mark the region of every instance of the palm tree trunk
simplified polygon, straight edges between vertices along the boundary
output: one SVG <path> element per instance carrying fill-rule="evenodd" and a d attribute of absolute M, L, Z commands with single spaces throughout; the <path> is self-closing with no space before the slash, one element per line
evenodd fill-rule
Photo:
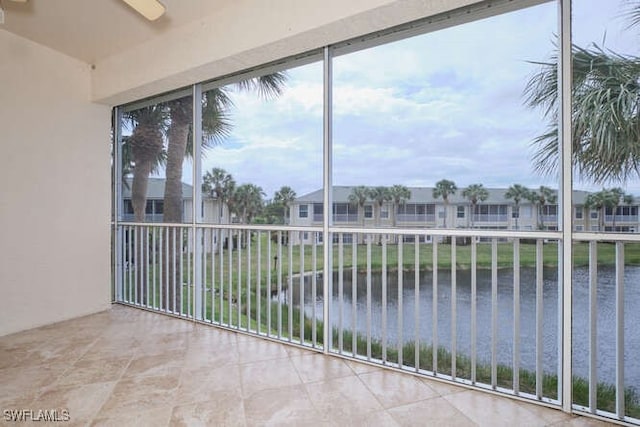
<path fill-rule="evenodd" d="M 183 118 L 188 115 L 180 113 L 172 114 L 180 108 L 172 108 L 171 123 L 168 133 L 168 141 L 164 203 L 164 222 L 171 223 L 182 223 L 182 180 L 183 164 L 189 133 L 189 121 Z M 182 284 L 180 279 L 181 275 L 179 269 L 180 264 L 182 233 L 178 231 L 175 242 L 172 233 L 170 233 L 169 242 L 169 248 L 164 268 L 168 273 L 169 283 L 162 287 L 164 293 L 170 293 L 164 296 L 163 301 L 167 303 L 167 308 L 175 313 L 182 313 Z M 175 302 L 172 298 L 175 291 Z M 171 279 L 176 276 L 175 282 Z"/>
<path fill-rule="evenodd" d="M 147 191 L 150 174 L 154 164 L 149 160 L 137 161 L 134 171 L 131 193 L 131 201 L 134 212 L 134 221 L 140 223 L 145 222 Z M 132 259 L 135 263 L 136 287 L 136 303 L 143 303 L 146 299 L 146 278 L 143 272 L 148 265 L 148 261 L 146 255 L 147 251 L 145 249 L 143 228 L 136 228 L 134 236 L 130 235 L 129 238 L 134 238 L 134 244 L 132 245 L 133 255 Z"/>

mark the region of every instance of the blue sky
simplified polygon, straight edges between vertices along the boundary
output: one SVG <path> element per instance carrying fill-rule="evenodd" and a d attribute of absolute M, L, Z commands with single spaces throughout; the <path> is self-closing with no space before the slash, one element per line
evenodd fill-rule
<path fill-rule="evenodd" d="M 531 142 L 546 126 L 539 111 L 530 110 L 523 105 L 523 88 L 536 67 L 527 61 L 546 60 L 551 52 L 557 28 L 556 4 L 550 3 L 338 57 L 334 61 L 334 168 L 333 181 L 335 185 L 386 185 L 431 186 L 442 178 L 454 180 L 460 189 L 472 183 L 483 183 L 486 187 L 507 186 L 517 183 L 533 187 L 541 185 L 557 187 L 555 180 L 536 175 L 531 168 Z M 226 142 L 208 152 L 203 162 L 203 171 L 221 166 L 233 174 L 238 183 L 250 182 L 261 186 L 269 198 L 281 185 L 289 185 L 300 195 L 320 188 L 322 184 L 322 65 L 315 63 L 288 71 L 289 79 L 283 96 L 267 102 L 249 93 L 234 93 L 233 132 Z M 574 3 L 574 42 L 582 46 L 596 42 L 619 52 L 637 54 L 637 30 L 625 30 L 619 7 L 624 1 L 581 0 Z M 628 191 L 640 196 L 640 186 L 636 181 L 624 185 Z M 575 180 L 576 189 L 596 189 L 601 187 Z"/>

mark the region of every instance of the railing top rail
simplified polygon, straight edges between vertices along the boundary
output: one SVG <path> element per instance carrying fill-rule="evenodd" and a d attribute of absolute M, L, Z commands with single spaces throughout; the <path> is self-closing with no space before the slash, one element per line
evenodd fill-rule
<path fill-rule="evenodd" d="M 261 231 L 292 231 L 315 232 L 322 232 L 322 227 L 314 226 L 295 226 L 271 224 L 267 225 L 259 224 L 216 224 L 196 223 L 195 228 L 216 229 L 250 230 Z M 167 227 L 168 228 L 193 228 L 193 223 L 184 223 L 180 224 L 172 223 L 160 223 L 156 222 L 152 223 L 148 222 L 118 222 L 118 225 L 125 226 Z"/>
<path fill-rule="evenodd" d="M 484 237 L 538 239 L 544 239 L 559 240 L 563 234 L 558 231 L 534 231 L 500 230 L 462 229 L 450 229 L 422 228 L 418 229 L 402 228 L 364 228 L 342 227 L 332 226 L 329 231 L 343 233 L 372 234 L 386 234 L 407 235 L 436 236 L 449 237 L 447 236 L 464 237 Z"/>
<path fill-rule="evenodd" d="M 574 232 L 573 235 L 573 240 L 584 241 L 612 241 L 635 242 L 640 243 L 640 234 L 634 233 L 630 233 L 592 232 Z"/>

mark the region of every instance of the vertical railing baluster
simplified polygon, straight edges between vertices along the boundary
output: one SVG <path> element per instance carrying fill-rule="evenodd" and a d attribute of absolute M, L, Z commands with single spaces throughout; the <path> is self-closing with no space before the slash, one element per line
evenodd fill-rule
<path fill-rule="evenodd" d="M 215 265 L 216 261 L 215 254 L 217 239 L 216 235 L 218 231 L 212 228 L 208 231 L 210 231 L 210 258 L 211 272 L 210 276 L 211 278 L 210 293 L 211 315 L 211 323 L 213 323 L 215 318 L 215 304 L 216 306 L 215 293 L 216 269 Z M 206 261 L 205 264 L 205 270 L 206 268 Z"/>
<path fill-rule="evenodd" d="M 381 256 L 382 270 L 382 308 L 381 318 L 382 328 L 381 335 L 382 357 L 382 363 L 387 364 L 387 316 L 388 312 L 387 303 L 387 285 L 388 287 L 387 278 L 387 239 L 384 239 L 382 243 L 382 252 Z"/>
<path fill-rule="evenodd" d="M 277 338 L 282 340 L 282 232 L 278 231 L 277 235 L 278 239 L 277 244 L 277 298 Z"/>
<path fill-rule="evenodd" d="M 304 322 L 305 318 L 304 293 L 305 267 L 305 246 L 303 240 L 300 235 L 299 242 L 300 264 L 300 274 L 299 283 L 300 287 L 299 294 L 299 307 L 300 343 L 301 345 L 304 344 L 305 339 Z M 300 232 L 295 232 L 299 235 L 303 234 Z"/>
<path fill-rule="evenodd" d="M 190 247 L 193 241 L 191 234 L 192 230 L 182 228 L 181 236 L 182 234 L 181 242 L 183 246 L 185 239 L 184 233 L 186 232 L 186 239 L 187 243 L 186 254 L 186 263 L 181 264 L 181 272 L 184 271 L 184 265 L 187 265 L 186 272 L 186 287 L 187 309 L 186 315 L 189 317 L 191 316 L 192 302 L 192 294 L 191 289 L 192 285 L 191 276 L 191 252 Z M 183 260 L 184 248 L 185 247 L 181 246 L 181 263 Z M 181 295 L 185 294 L 184 289 L 182 289 Z M 182 281 L 185 279 L 181 279 L 181 283 L 185 283 Z"/>
<path fill-rule="evenodd" d="M 414 310 L 415 348 L 414 363 L 416 372 L 419 372 L 420 368 L 420 272 L 419 263 L 420 257 L 419 253 L 420 243 L 420 236 L 415 234 L 414 239 Z"/>
<path fill-rule="evenodd" d="M 317 291 L 317 237 L 318 239 L 317 233 L 313 232 L 312 249 L 312 346 L 315 348 L 317 345 L 317 315 L 316 311 Z"/>
<path fill-rule="evenodd" d="M 366 266 L 366 303 L 367 312 L 366 323 L 366 335 L 367 345 L 366 352 L 367 360 L 371 361 L 371 354 L 372 310 L 372 298 L 371 294 L 372 290 L 371 280 L 372 282 L 371 263 L 371 244 L 374 236 L 370 234 L 367 239 Z"/>
<path fill-rule="evenodd" d="M 244 230 L 237 230 L 237 242 L 236 246 L 237 256 L 237 315 L 237 329 L 242 329 L 242 320 L 241 322 L 242 314 L 242 248 L 243 234 Z"/>
<path fill-rule="evenodd" d="M 266 294 L 267 310 L 266 314 L 267 318 L 267 329 L 266 333 L 268 337 L 270 337 L 272 328 L 271 315 L 272 281 L 272 274 L 273 276 L 271 258 L 272 250 L 272 232 L 269 232 L 267 240 L 267 290 Z"/>
<path fill-rule="evenodd" d="M 339 300 L 338 307 L 338 350 L 339 354 L 343 353 L 344 328 L 343 325 L 344 297 L 344 248 L 343 242 L 344 238 L 344 234 L 339 232 L 338 237 L 338 296 Z"/>
<path fill-rule="evenodd" d="M 596 413 L 597 407 L 597 315 L 597 289 L 598 275 L 597 252 L 597 241 L 590 241 L 589 244 L 589 408 L 591 413 Z"/>
<path fill-rule="evenodd" d="M 233 241 L 234 229 L 228 230 L 229 236 L 227 242 L 227 264 L 228 272 L 227 270 L 228 282 L 227 284 L 228 292 L 227 298 L 228 302 L 228 326 L 231 327 L 233 326 L 233 312 L 232 308 L 233 298 L 233 276 L 232 272 L 233 260 L 233 249 L 234 245 Z"/>
<path fill-rule="evenodd" d="M 257 251 L 256 256 L 257 260 L 256 273 L 256 320 L 257 324 L 256 326 L 258 335 L 261 333 L 262 315 L 261 311 L 262 281 L 262 246 L 263 232 L 258 230 L 257 235 Z"/>
<path fill-rule="evenodd" d="M 170 244 L 171 246 L 171 253 L 168 253 L 168 269 L 171 273 L 171 292 L 172 298 L 171 309 L 171 313 L 177 314 L 176 309 L 176 299 L 177 277 L 177 267 L 175 258 L 177 251 L 177 229 L 172 226 L 171 231 L 172 239 Z"/>
<path fill-rule="evenodd" d="M 357 284 L 358 280 L 357 275 L 357 244 L 353 244 L 352 247 L 352 304 L 351 312 L 352 314 L 351 324 L 352 338 L 352 353 L 353 357 L 357 357 Z M 360 238 L 356 234 L 356 239 Z"/>
<path fill-rule="evenodd" d="M 404 364 L 403 361 L 403 348 L 404 344 L 403 329 L 403 280 L 403 256 L 404 236 L 401 237 L 398 243 L 398 256 L 397 260 L 398 282 L 398 367 L 402 368 Z"/>
<path fill-rule="evenodd" d="M 452 236 L 450 248 L 451 252 L 451 331 L 451 375 L 452 379 L 456 379 L 456 374 L 457 368 L 456 364 L 457 360 L 457 267 L 457 255 L 456 236 Z"/>
<path fill-rule="evenodd" d="M 224 241 L 226 233 L 226 230 L 222 229 L 217 231 L 218 257 L 219 270 L 218 272 L 219 280 L 218 286 L 219 292 L 219 324 L 222 325 L 224 324 L 224 289 L 225 291 L 224 282 Z"/>
<path fill-rule="evenodd" d="M 251 274 L 252 270 L 251 241 L 252 239 L 251 234 L 251 230 L 246 230 L 247 249 L 246 254 L 247 263 L 246 264 L 247 268 L 246 269 L 247 274 L 246 287 L 247 294 L 246 295 L 246 302 L 247 306 L 246 310 L 247 322 L 247 331 L 251 331 Z"/>
<path fill-rule="evenodd" d="M 293 245 L 291 241 L 291 232 L 287 232 L 288 260 L 288 264 L 287 293 L 288 323 L 288 340 L 290 343 L 293 339 L 293 273 Z"/>
<path fill-rule="evenodd" d="M 138 293 L 139 281 L 141 277 L 142 259 L 140 247 L 141 245 L 139 241 L 140 226 L 136 226 L 134 236 L 134 245 L 135 251 L 134 255 L 135 269 L 134 279 L 133 294 L 133 300 L 134 304 L 139 304 Z"/>
<path fill-rule="evenodd" d="M 128 275 L 127 288 L 127 302 L 131 303 L 132 299 L 132 294 L 133 272 L 133 265 L 134 259 L 133 246 L 133 242 L 132 227 L 128 225 L 127 230 L 127 242 L 128 246 L 127 257 Z"/>
<path fill-rule="evenodd" d="M 472 236 L 471 239 L 471 383 L 475 385 L 477 378 L 477 240 L 476 236 Z"/>
<path fill-rule="evenodd" d="M 153 246 L 152 256 L 152 308 L 157 310 L 157 290 L 156 286 L 157 278 L 157 262 L 156 264 L 157 256 L 157 227 L 152 227 L 152 248 Z"/>
<path fill-rule="evenodd" d="M 435 376 L 438 372 L 438 241 L 439 236 L 433 236 L 432 239 L 432 365 L 433 373 Z"/>
<path fill-rule="evenodd" d="M 543 356 L 544 352 L 543 343 L 543 315 L 544 311 L 543 288 L 544 281 L 543 260 L 543 239 L 537 239 L 536 242 L 536 397 L 541 400 L 543 396 Z"/>
<path fill-rule="evenodd" d="M 519 394 L 520 388 L 520 304 L 520 241 L 518 238 L 514 238 L 513 243 L 513 377 L 512 377 L 514 394 Z"/>
<path fill-rule="evenodd" d="M 625 416 L 624 359 L 624 290 L 625 286 L 624 279 L 625 262 L 624 255 L 624 242 L 617 241 L 615 250 L 616 258 L 616 294 L 615 298 L 616 310 L 616 414 L 622 420 Z"/>
<path fill-rule="evenodd" d="M 497 358 L 498 336 L 498 301 L 497 264 L 497 238 L 492 238 L 491 257 L 491 294 L 492 318 L 491 357 L 491 385 L 495 390 L 497 387 Z"/>
<path fill-rule="evenodd" d="M 144 284 L 143 289 L 144 289 L 142 301 L 144 306 L 149 307 L 149 296 L 150 292 L 149 285 L 149 281 L 151 280 L 150 267 L 149 236 L 149 227 L 145 225 L 143 232 L 145 239 L 145 257 L 144 262 L 145 268 L 144 279 L 145 277 Z"/>

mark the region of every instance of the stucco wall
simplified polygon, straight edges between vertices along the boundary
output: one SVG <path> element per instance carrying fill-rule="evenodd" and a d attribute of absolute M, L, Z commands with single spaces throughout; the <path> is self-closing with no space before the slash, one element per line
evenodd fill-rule
<path fill-rule="evenodd" d="M 110 108 L 90 102 L 90 66 L 4 31 L 0 30 L 0 173 L 0 302 L 0 335 L 6 334 L 106 309 L 110 300 L 109 240 L 110 202 L 110 169 L 109 156 Z"/>

